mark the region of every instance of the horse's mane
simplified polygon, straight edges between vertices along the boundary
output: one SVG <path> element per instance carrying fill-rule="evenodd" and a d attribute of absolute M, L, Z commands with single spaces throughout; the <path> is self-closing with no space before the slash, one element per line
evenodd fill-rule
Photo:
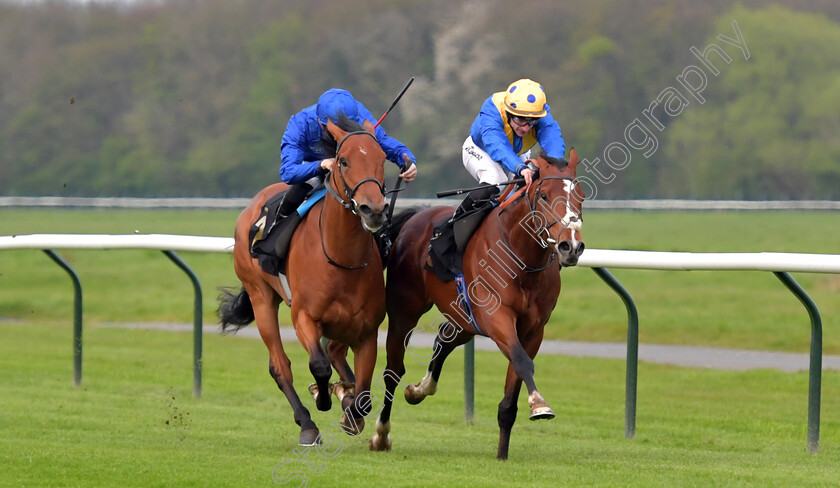
<path fill-rule="evenodd" d="M 329 131 L 324 130 L 322 134 L 320 142 L 318 144 L 319 148 L 327 154 L 334 156 L 336 153 L 338 143 Z M 336 124 L 339 128 L 346 132 L 352 132 L 364 130 L 361 124 L 346 116 L 343 111 L 338 111 L 338 120 Z"/>
<path fill-rule="evenodd" d="M 551 164 L 558 167 L 558 169 L 562 169 L 568 165 L 568 161 L 564 158 L 556 158 L 548 156 L 545 151 L 541 151 L 540 156 L 541 157 Z"/>

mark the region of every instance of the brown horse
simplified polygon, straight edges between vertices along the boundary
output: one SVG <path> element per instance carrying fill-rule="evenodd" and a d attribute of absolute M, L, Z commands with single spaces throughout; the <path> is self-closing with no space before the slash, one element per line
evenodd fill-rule
<path fill-rule="evenodd" d="M 335 166 L 326 183 L 329 194 L 303 217 L 291 240 L 286 266 L 290 295 L 285 291 L 281 278 L 264 272 L 249 251 L 249 231 L 267 200 L 287 187 L 283 184 L 274 184 L 262 190 L 239 216 L 235 228 L 234 267 L 244 289 L 237 295 L 222 295 L 219 311 L 223 329 L 240 329 L 255 319 L 261 336 L 269 352 L 269 372 L 291 405 L 295 421 L 300 427 L 299 444 L 312 445 L 319 442 L 319 431 L 294 389 L 290 362 L 284 351 L 279 332 L 277 312 L 282 298 L 291 309 L 291 316 L 298 339 L 309 355 L 309 368 L 316 382 L 310 389 L 319 410 L 325 411 L 331 408 L 331 391 L 336 394 L 344 411 L 341 421 L 342 429 L 355 436 L 364 428 L 364 418 L 370 408 L 368 398 L 377 352 L 377 330 L 385 315 L 385 291 L 383 265 L 372 233 L 384 226 L 387 207 L 383 187 L 385 154 L 375 138 L 373 125 L 366 120 L 363 127 L 343 118 L 338 125 L 328 122 L 326 142 L 335 153 Z M 332 373 L 331 363 L 321 344 L 322 336 L 339 346 L 339 354 L 345 354 L 348 346 L 354 353 L 354 368 L 358 379 L 354 391 L 350 385 L 328 383 Z M 356 380 L 345 367 L 340 376 L 352 382 Z"/>
<path fill-rule="evenodd" d="M 371 450 L 390 450 L 390 416 L 394 390 L 405 372 L 404 357 L 410 336 L 419 319 L 434 303 L 443 315 L 434 346 L 434 356 L 422 381 L 405 389 L 407 402 L 414 404 L 435 393 L 444 361 L 454 348 L 465 343 L 477 333 L 490 337 L 509 360 L 503 398 L 498 409 L 500 436 L 497 458 L 507 459 L 510 436 L 517 412 L 517 402 L 522 382 L 526 384 L 532 420 L 553 418 L 554 414 L 537 389 L 534 379 L 534 358 L 541 344 L 545 325 L 555 307 L 561 287 L 560 266 L 574 266 L 585 248 L 581 238 L 581 204 L 585 195 L 576 180 L 577 153 L 572 148 L 568 162 L 540 156 L 536 162 L 540 174 L 528 189 L 524 188 L 494 209 L 479 226 L 464 250 L 463 272 L 470 305 L 465 307 L 453 282 L 443 282 L 423 266 L 429 262 L 429 243 L 434 226 L 452 215 L 452 207 L 435 207 L 417 212 L 403 223 L 392 248 L 388 266 L 386 301 L 389 320 L 387 343 L 387 367 L 390 374 L 383 375 L 387 389 L 383 408 L 370 444 Z"/>

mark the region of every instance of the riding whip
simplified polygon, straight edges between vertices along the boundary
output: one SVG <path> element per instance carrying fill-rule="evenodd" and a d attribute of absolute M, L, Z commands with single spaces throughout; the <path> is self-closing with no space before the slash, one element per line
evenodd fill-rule
<path fill-rule="evenodd" d="M 374 125 L 374 128 L 378 127 L 380 124 L 387 116 L 399 101 L 407 90 L 414 80 L 414 77 L 411 77 L 400 93 L 399 93 L 390 106 L 387 110 Z"/>
<path fill-rule="evenodd" d="M 505 185 L 518 184 L 526 182 L 524 178 L 518 178 L 497 184 L 489 184 L 481 185 L 476 187 L 447 190 L 436 193 L 437 198 L 441 198 L 451 196 L 459 195 L 475 190 L 488 188 L 496 186 Z"/>

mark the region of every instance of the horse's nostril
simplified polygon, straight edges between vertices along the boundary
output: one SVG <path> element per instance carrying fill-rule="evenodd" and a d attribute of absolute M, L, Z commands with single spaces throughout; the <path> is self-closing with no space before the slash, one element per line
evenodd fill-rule
<path fill-rule="evenodd" d="M 365 215 L 369 215 L 372 213 L 372 209 L 367 205 L 362 204 L 364 205 L 360 205 L 358 209 L 361 214 Z"/>
<path fill-rule="evenodd" d="M 576 251 L 576 255 L 579 257 L 584 252 L 585 248 L 585 244 L 582 242 L 581 242 L 578 247 Z"/>
<path fill-rule="evenodd" d="M 571 251 L 571 246 L 569 242 L 567 241 L 563 241 L 559 243 L 558 248 L 559 251 L 565 253 L 569 253 L 567 252 Z"/>

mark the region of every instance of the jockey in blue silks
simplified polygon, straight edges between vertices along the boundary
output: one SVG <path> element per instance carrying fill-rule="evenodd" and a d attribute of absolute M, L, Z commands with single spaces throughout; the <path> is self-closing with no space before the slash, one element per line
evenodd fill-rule
<path fill-rule="evenodd" d="M 302 110 L 290 118 L 281 142 L 281 163 L 279 174 L 282 181 L 290 185 L 278 210 L 278 217 L 283 218 L 295 211 L 303 201 L 307 193 L 324 181 L 325 176 L 333 167 L 335 161 L 333 155 L 325 154 L 319 145 L 328 120 L 337 123 L 340 112 L 360 125 L 366 120 L 377 123 L 371 113 L 346 90 L 332 88 L 321 95 L 317 103 Z M 412 152 L 401 142 L 387 135 L 382 126 L 376 126 L 375 135 L 387 158 L 402 168 L 408 164 L 408 168 L 400 176 L 408 183 L 416 177 L 416 159 Z"/>
<path fill-rule="evenodd" d="M 462 161 L 468 172 L 481 184 L 499 184 L 509 180 L 512 175 L 523 177 L 527 185 L 531 184 L 535 172 L 531 164 L 531 149 L 537 142 L 549 157 L 564 158 L 565 144 L 559 125 L 552 117 L 543 87 L 531 79 L 521 79 L 510 84 L 507 90 L 495 93 L 485 100 L 462 147 Z M 458 209 L 458 214 L 471 210 L 477 202 L 491 198 L 500 191 L 496 186 L 470 192 Z"/>

